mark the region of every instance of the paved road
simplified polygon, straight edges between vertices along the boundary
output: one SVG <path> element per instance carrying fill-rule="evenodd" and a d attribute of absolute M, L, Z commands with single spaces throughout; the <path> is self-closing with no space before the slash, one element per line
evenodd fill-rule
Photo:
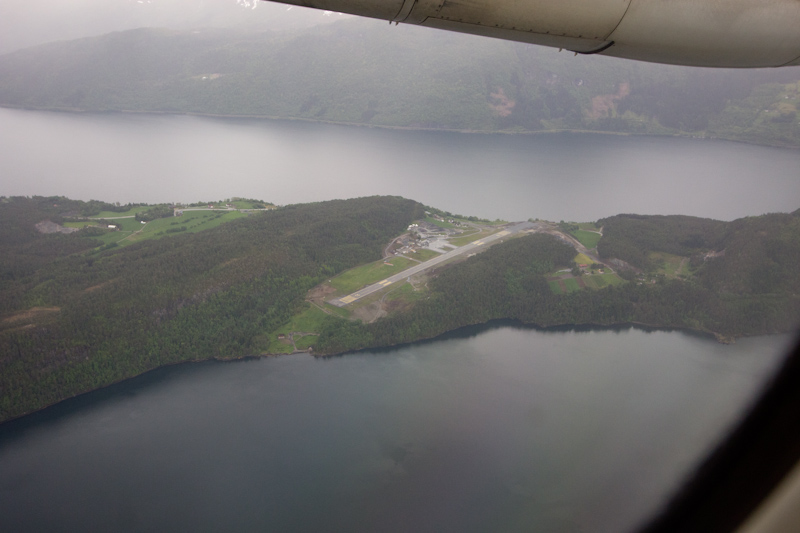
<path fill-rule="evenodd" d="M 338 307 L 343 307 L 359 299 L 381 290 L 399 281 L 404 281 L 411 276 L 465 253 L 469 253 L 507 236 L 528 229 L 537 229 L 537 223 L 521 222 L 508 227 L 502 231 L 460 247 L 418 265 L 412 267 L 349 295 L 327 302 Z"/>

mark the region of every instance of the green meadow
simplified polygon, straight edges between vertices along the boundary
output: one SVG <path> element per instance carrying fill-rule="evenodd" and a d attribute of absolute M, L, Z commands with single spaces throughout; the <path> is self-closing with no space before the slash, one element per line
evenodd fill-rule
<path fill-rule="evenodd" d="M 365 286 L 382 280 L 390 276 L 398 273 L 410 267 L 414 262 L 409 259 L 401 257 L 393 257 L 386 260 L 390 264 L 386 264 L 383 260 L 360 266 L 349 270 L 332 279 L 330 285 L 336 289 L 340 294 L 349 294 Z"/>
<path fill-rule="evenodd" d="M 571 232 L 572 235 L 588 249 L 592 249 L 596 247 L 598 243 L 602 236 L 598 233 L 591 231 L 587 231 L 582 229 L 580 230 L 576 230 Z"/>
<path fill-rule="evenodd" d="M 668 278 L 687 277 L 690 275 L 689 262 L 688 258 L 663 252 L 651 252 L 648 257 L 653 265 L 656 265 L 656 273 L 661 274 Z"/>

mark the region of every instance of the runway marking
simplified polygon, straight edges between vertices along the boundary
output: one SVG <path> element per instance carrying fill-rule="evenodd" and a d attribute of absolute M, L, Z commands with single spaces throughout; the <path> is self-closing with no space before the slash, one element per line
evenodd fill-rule
<path fill-rule="evenodd" d="M 497 233 L 490 235 L 482 240 L 478 240 L 462 247 L 457 247 L 439 256 L 412 267 L 400 273 L 373 284 L 364 288 L 360 291 L 328 302 L 341 308 L 363 297 L 381 290 L 404 278 L 408 279 L 409 276 L 428 269 L 435 265 L 482 245 L 488 244 L 508 235 L 518 232 L 522 226 L 531 225 L 526 223 L 516 223 L 512 231 L 506 230 L 502 230 Z M 389 280 L 396 277 L 395 281 Z"/>

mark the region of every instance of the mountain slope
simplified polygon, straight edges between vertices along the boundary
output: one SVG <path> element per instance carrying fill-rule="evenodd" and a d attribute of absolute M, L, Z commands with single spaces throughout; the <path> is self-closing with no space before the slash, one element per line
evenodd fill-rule
<path fill-rule="evenodd" d="M 186 30 L 140 29 L 36 47 L 0 56 L 0 106 L 99 111 L 135 111 L 269 116 L 388 126 L 515 132 L 566 129 L 713 136 L 777 145 L 800 146 L 800 122 L 796 113 L 800 100 L 800 68 L 763 70 L 717 70 L 647 64 L 602 57 L 577 57 L 546 48 L 404 26 L 388 28 L 369 20 L 352 19 L 297 32 L 246 32 L 222 29 Z"/>

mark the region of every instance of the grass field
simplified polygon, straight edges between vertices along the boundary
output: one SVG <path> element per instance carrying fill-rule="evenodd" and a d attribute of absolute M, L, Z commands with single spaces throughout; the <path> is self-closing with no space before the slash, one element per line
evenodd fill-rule
<path fill-rule="evenodd" d="M 117 226 L 117 230 L 108 230 L 101 235 L 91 237 L 101 245 L 119 242 L 128 237 L 136 231 L 141 230 L 141 224 L 134 219 L 122 219 L 120 220 L 111 220 L 97 221 L 93 220 L 73 221 L 65 222 L 63 226 L 73 228 L 96 227 L 105 228 L 109 223 Z"/>
<path fill-rule="evenodd" d="M 432 217 L 427 217 L 423 220 L 431 224 L 433 224 L 442 228 L 456 228 L 459 226 L 455 226 L 455 225 L 445 221 L 441 221 L 436 219 Z"/>
<path fill-rule="evenodd" d="M 419 261 L 423 262 L 428 260 L 441 254 L 432 250 L 426 249 L 421 249 L 414 253 L 403 254 L 406 256 Z"/>
<path fill-rule="evenodd" d="M 604 274 L 587 275 L 580 277 L 587 288 L 595 290 L 614 285 L 620 285 L 626 282 L 615 273 L 606 273 Z M 563 280 L 568 293 L 578 290 L 582 290 L 576 278 L 568 278 Z M 560 287 L 558 281 L 548 281 L 551 291 L 555 294 L 563 294 L 564 292 Z"/>
<path fill-rule="evenodd" d="M 293 345 L 288 340 L 282 340 L 275 337 L 269 340 L 268 344 L 264 345 L 263 344 L 259 347 L 265 352 L 271 354 L 291 354 L 294 350 Z"/>
<path fill-rule="evenodd" d="M 122 217 L 130 216 L 134 216 L 138 212 L 143 211 L 153 206 L 137 206 L 135 207 L 123 212 L 103 211 L 96 215 L 89 218 L 96 219 L 112 219 Z"/>
<path fill-rule="evenodd" d="M 69 221 L 62 224 L 64 227 L 73 228 L 83 228 L 89 226 L 100 226 L 99 222 L 93 221 L 79 221 L 69 222 Z M 103 227 L 107 226 L 104 223 L 102 226 Z"/>
<path fill-rule="evenodd" d="M 490 229 L 471 233 L 448 239 L 448 242 L 458 247 L 465 245 L 480 239 L 488 236 L 498 231 L 497 228 L 492 228 Z"/>
<path fill-rule="evenodd" d="M 688 277 L 690 274 L 688 258 L 663 252 L 650 252 L 649 257 L 653 264 L 657 265 L 657 273 L 662 274 L 668 278 L 675 278 L 679 276 Z"/>
<path fill-rule="evenodd" d="M 575 256 L 574 261 L 575 263 L 580 264 L 592 265 L 595 262 L 589 257 L 584 254 L 580 253 Z"/>
<path fill-rule="evenodd" d="M 352 314 L 352 308 L 350 307 L 347 308 L 337 307 L 326 302 L 322 305 L 328 313 L 334 316 L 341 318 L 349 319 Z"/>
<path fill-rule="evenodd" d="M 357 267 L 347 271 L 332 279 L 330 285 L 336 289 L 340 294 L 349 294 L 365 286 L 382 280 L 390 276 L 398 273 L 410 267 L 414 262 L 404 257 L 394 257 L 387 260 L 391 265 L 384 264 L 383 260 Z"/>
<path fill-rule="evenodd" d="M 572 231 L 571 234 L 588 249 L 594 249 L 602 236 L 598 233 L 582 230 Z"/>
<path fill-rule="evenodd" d="M 105 222 L 108 224 L 112 224 L 116 226 L 119 231 L 127 231 L 131 232 L 141 230 L 142 224 L 134 218 L 126 218 L 124 219 L 107 219 Z"/>
<path fill-rule="evenodd" d="M 314 346 L 319 338 L 318 335 L 308 335 L 300 337 L 294 337 L 294 343 L 298 350 L 304 350 Z"/>
<path fill-rule="evenodd" d="M 233 220 L 248 216 L 238 211 L 213 212 L 209 211 L 190 211 L 179 217 L 171 217 L 153 220 L 145 225 L 136 222 L 141 232 L 131 236 L 121 244 L 128 244 L 134 242 L 184 233 L 194 233 L 212 228 Z M 119 222 L 125 223 L 132 219 L 125 219 Z"/>
<path fill-rule="evenodd" d="M 419 290 L 415 290 L 413 286 L 410 283 L 406 282 L 398 288 L 391 291 L 386 297 L 386 301 L 389 302 L 399 300 L 410 303 L 418 300 L 424 297 L 428 292 L 424 287 Z"/>
<path fill-rule="evenodd" d="M 292 353 L 294 349 L 288 338 L 289 334 L 294 332 L 313 333 L 319 332 L 322 322 L 327 315 L 314 305 L 306 303 L 304 309 L 281 327 L 267 335 L 261 336 L 259 344 L 259 348 L 265 352 L 273 354 L 287 354 Z M 307 336 L 298 336 L 294 338 L 297 349 L 302 350 L 314 345 L 318 338 L 315 334 Z M 281 334 L 287 337 L 284 340 L 277 337 Z"/>
<path fill-rule="evenodd" d="M 551 291 L 555 294 L 562 294 L 562 291 L 558 282 L 556 281 L 548 281 Z"/>
<path fill-rule="evenodd" d="M 93 238 L 98 241 L 104 245 L 112 243 L 118 243 L 129 236 L 134 232 L 130 231 L 123 231 L 110 231 L 101 236 L 95 237 Z"/>
<path fill-rule="evenodd" d="M 247 200 L 234 200 L 230 202 L 232 206 L 238 209 L 261 209 L 265 207 L 268 208 L 274 208 L 275 206 L 271 204 L 264 202 L 259 202 Z M 256 207 L 256 205 L 261 205 L 261 208 Z"/>
<path fill-rule="evenodd" d="M 566 287 L 568 293 L 576 291 L 581 290 L 580 286 L 575 278 L 568 278 L 563 280 Z"/>
<path fill-rule="evenodd" d="M 596 231 L 599 229 L 595 226 L 595 222 L 583 222 L 576 225 L 578 225 L 580 229 L 585 230 L 592 231 Z"/>
<path fill-rule="evenodd" d="M 608 286 L 624 284 L 624 281 L 616 273 L 606 273 L 604 274 L 597 274 L 589 276 L 583 276 L 584 283 L 586 284 L 587 288 L 600 289 Z"/>
<path fill-rule="evenodd" d="M 306 303 L 306 307 L 303 311 L 296 315 L 285 325 L 279 328 L 274 333 L 276 337 L 279 334 L 287 335 L 291 332 L 299 332 L 314 333 L 319 332 L 322 322 L 327 315 L 321 310 L 315 306 Z"/>

